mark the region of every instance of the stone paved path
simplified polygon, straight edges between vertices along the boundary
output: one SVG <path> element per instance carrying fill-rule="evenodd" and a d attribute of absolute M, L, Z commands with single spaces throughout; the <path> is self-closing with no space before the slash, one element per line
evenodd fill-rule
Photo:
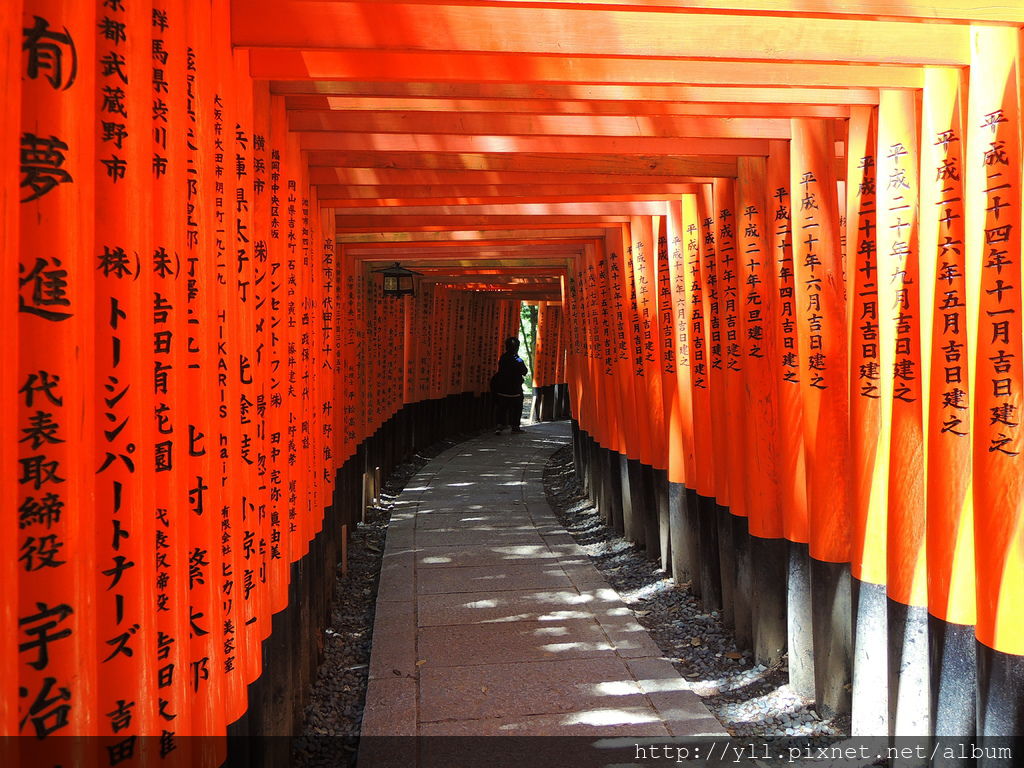
<path fill-rule="evenodd" d="M 542 488 L 542 472 L 549 455 L 570 441 L 568 423 L 527 425 L 523 434 L 486 435 L 461 444 L 438 456 L 410 481 L 395 505 L 388 531 L 377 604 L 366 706 L 361 732 L 363 736 L 674 736 L 725 735 L 720 725 L 704 707 L 551 512 Z"/>

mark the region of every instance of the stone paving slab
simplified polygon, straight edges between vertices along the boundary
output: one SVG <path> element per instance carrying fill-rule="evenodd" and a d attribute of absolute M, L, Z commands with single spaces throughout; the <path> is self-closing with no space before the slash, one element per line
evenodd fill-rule
<path fill-rule="evenodd" d="M 535 563 L 519 564 L 499 563 L 483 566 L 425 570 L 418 574 L 417 591 L 420 595 L 446 593 L 473 592 L 488 590 L 497 591 L 521 590 L 539 588 L 572 587 L 572 582 L 555 560 L 547 565 L 539 565 Z"/>
<path fill-rule="evenodd" d="M 378 597 L 363 736 L 542 736 L 653 737 L 725 734 L 583 551 L 558 523 L 546 502 L 540 480 L 549 455 L 570 440 L 567 423 L 528 425 L 522 435 L 482 436 L 451 449 L 423 468 L 397 500 L 387 538 Z M 402 765 L 425 765 L 423 747 L 402 757 Z M 386 747 L 387 740 L 368 739 L 366 749 Z M 373 756 L 361 752 L 360 765 L 375 763 Z"/>
<path fill-rule="evenodd" d="M 419 628 L 418 651 L 421 660 L 430 666 L 451 666 L 485 664 L 503 661 L 523 661 L 552 660 L 562 658 L 583 658 L 615 654 L 614 650 L 597 622 L 589 618 L 584 620 L 574 619 L 557 622 L 520 622 L 432 626 Z"/>
<path fill-rule="evenodd" d="M 592 736 L 604 738 L 615 736 L 671 736 L 670 732 L 660 718 L 647 707 L 636 707 L 626 708 L 611 707 L 591 709 L 573 713 L 473 720 L 461 720 L 420 724 L 420 736 Z"/>
<path fill-rule="evenodd" d="M 541 566 L 560 562 L 559 554 L 543 544 L 508 545 L 450 545 L 434 547 L 415 547 L 415 567 L 421 570 L 437 568 L 466 567 L 534 562 Z"/>
<path fill-rule="evenodd" d="M 425 669 L 421 671 L 420 720 L 426 722 L 459 719 L 480 719 L 541 714 L 571 713 L 596 708 L 646 706 L 644 694 L 623 660 L 610 656 L 604 658 L 559 660 L 542 662 L 504 663 L 467 667 Z"/>
<path fill-rule="evenodd" d="M 557 590 L 537 589 L 500 592 L 468 592 L 444 594 L 420 595 L 418 599 L 418 622 L 420 627 L 445 624 L 486 623 L 521 621 L 558 621 L 564 619 L 588 619 L 592 617 L 592 611 L 581 594 L 571 586 Z"/>
<path fill-rule="evenodd" d="M 543 545 L 543 540 L 532 526 L 527 527 L 521 526 L 479 531 L 480 530 L 461 530 L 455 529 L 417 531 L 415 537 L 415 544 L 419 547 L 483 544 L 502 546 L 508 546 L 524 544 L 531 545 Z"/>

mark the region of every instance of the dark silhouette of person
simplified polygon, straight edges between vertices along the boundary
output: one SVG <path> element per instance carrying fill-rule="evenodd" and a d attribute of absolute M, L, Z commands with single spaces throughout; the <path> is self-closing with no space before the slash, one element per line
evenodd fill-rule
<path fill-rule="evenodd" d="M 520 344 L 518 338 L 508 337 L 504 344 L 505 351 L 500 357 L 498 363 L 498 371 L 492 379 L 492 389 L 496 401 L 498 426 L 494 434 L 500 434 L 506 426 L 510 426 L 513 433 L 523 432 L 520 425 L 524 399 L 522 387 L 524 377 L 528 371 L 527 366 L 518 355 Z"/>

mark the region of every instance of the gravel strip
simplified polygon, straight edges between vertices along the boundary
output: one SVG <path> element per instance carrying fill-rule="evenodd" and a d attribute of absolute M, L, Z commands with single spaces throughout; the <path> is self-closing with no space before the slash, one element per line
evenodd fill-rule
<path fill-rule="evenodd" d="M 552 456 L 545 469 L 544 484 L 547 498 L 557 517 L 584 550 L 684 678 L 732 736 L 786 744 L 788 738 L 823 746 L 849 737 L 849 717 L 824 719 L 813 708 L 813 703 L 796 695 L 788 686 L 787 657 L 771 667 L 753 663 L 751 650 L 737 648 L 733 637 L 723 624 L 717 611 L 706 612 L 686 583 L 677 585 L 639 551 L 603 524 L 593 504 L 583 494 L 574 470 L 572 447 L 567 445 Z"/>
<path fill-rule="evenodd" d="M 410 460 L 397 466 L 384 482 L 379 503 L 368 511 L 366 522 L 358 524 L 350 538 L 348 550 L 348 572 L 343 576 L 339 568 L 335 583 L 330 624 L 325 630 L 324 653 L 305 713 L 302 731 L 294 740 L 292 748 L 292 767 L 299 768 L 355 766 L 369 670 L 373 624 L 380 570 L 389 519 L 395 500 L 412 477 L 435 456 L 471 436 L 466 435 L 454 440 L 441 441 L 418 453 Z"/>

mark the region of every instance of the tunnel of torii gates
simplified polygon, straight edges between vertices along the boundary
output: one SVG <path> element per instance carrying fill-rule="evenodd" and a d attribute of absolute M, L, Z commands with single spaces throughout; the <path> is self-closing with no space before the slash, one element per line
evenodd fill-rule
<path fill-rule="evenodd" d="M 55 749 L 49 764 L 68 764 L 66 735 L 99 735 L 111 760 L 126 757 L 141 734 L 161 761 L 213 766 L 226 757 L 225 741 L 181 737 L 292 733 L 315 667 L 336 567 L 365 505 L 367 477 L 443 436 L 493 425 L 487 388 L 503 338 L 517 333 L 522 300 L 541 306 L 535 385 L 547 418 L 572 410 L 576 467 L 603 517 L 726 618 L 740 643 L 768 662 L 788 649 L 791 683 L 826 711 L 851 710 L 855 734 L 1020 735 L 1024 716 L 1024 350 L 1022 344 L 1021 4 L 1015 2 L 856 0 L 595 0 L 366 2 L 290 0 L 7 0 L 0 4 L 0 236 L 2 240 L 0 466 L 0 731 L 25 736 L 13 749 Z M 421 273 L 414 297 L 384 298 L 377 270 L 396 261 Z"/>

